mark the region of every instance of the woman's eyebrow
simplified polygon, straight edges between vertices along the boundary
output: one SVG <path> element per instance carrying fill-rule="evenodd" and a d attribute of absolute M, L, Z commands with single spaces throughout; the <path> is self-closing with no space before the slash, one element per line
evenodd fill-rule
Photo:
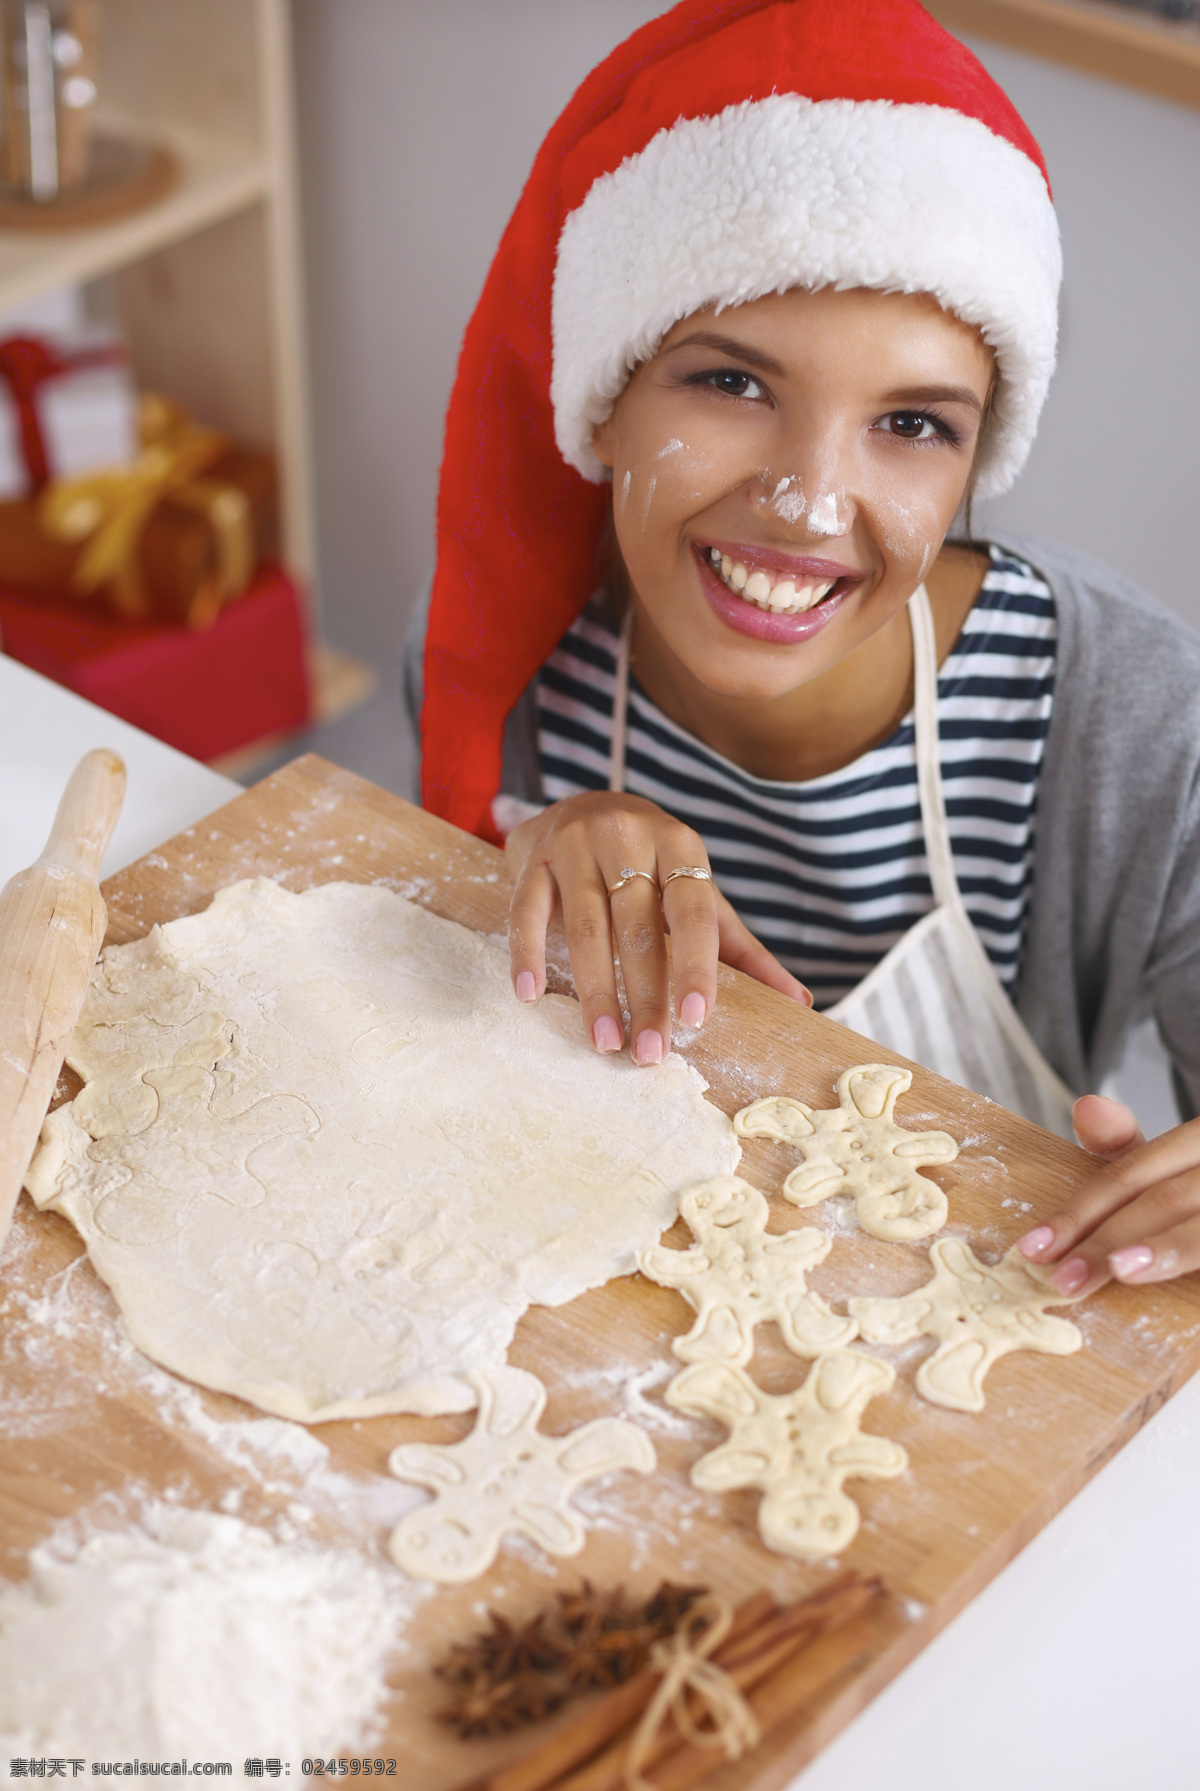
<path fill-rule="evenodd" d="M 786 370 L 782 363 L 760 350 L 736 339 L 713 332 L 702 331 L 691 335 L 673 344 L 666 352 L 671 353 L 684 348 L 704 347 L 716 351 L 762 372 L 778 376 L 785 374 Z"/>
<path fill-rule="evenodd" d="M 977 393 L 967 386 L 922 386 L 893 391 L 882 396 L 880 402 L 889 407 L 910 407 L 916 409 L 935 403 L 961 403 L 982 414 L 983 405 Z"/>

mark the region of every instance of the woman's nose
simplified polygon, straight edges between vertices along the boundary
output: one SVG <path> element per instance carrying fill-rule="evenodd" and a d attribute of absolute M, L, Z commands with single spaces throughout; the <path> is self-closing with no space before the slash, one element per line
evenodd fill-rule
<path fill-rule="evenodd" d="M 848 533 L 852 525 L 852 507 L 843 486 L 832 469 L 811 472 L 806 476 L 799 472 L 768 468 L 757 474 L 750 483 L 748 497 L 752 509 L 761 516 L 777 518 L 791 529 L 802 527 L 808 536 L 823 538 L 837 537 Z"/>

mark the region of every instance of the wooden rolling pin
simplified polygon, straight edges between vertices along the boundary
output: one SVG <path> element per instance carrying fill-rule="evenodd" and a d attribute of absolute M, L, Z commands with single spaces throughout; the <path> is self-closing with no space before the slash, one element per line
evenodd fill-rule
<path fill-rule="evenodd" d="M 116 753 L 102 749 L 86 754 L 68 780 L 45 850 L 31 867 L 15 875 L 0 892 L 0 1249 L 3 1243 L 105 932 L 107 915 L 98 884 L 98 868 L 119 814 L 125 789 L 125 765 Z"/>

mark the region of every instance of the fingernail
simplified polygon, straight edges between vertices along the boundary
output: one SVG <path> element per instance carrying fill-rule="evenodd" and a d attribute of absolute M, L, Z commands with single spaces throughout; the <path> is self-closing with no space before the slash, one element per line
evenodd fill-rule
<path fill-rule="evenodd" d="M 1075 1257 L 1060 1265 L 1050 1277 L 1050 1285 L 1060 1292 L 1069 1295 L 1078 1291 L 1088 1279 L 1090 1271 L 1088 1263 L 1084 1259 Z"/>
<path fill-rule="evenodd" d="M 661 1063 L 663 1055 L 663 1039 L 661 1033 L 653 1029 L 646 1029 L 637 1035 L 634 1052 L 635 1059 L 639 1064 L 648 1065 Z"/>
<path fill-rule="evenodd" d="M 1018 1247 L 1022 1254 L 1028 1258 L 1035 1258 L 1044 1254 L 1054 1241 L 1054 1231 L 1049 1225 L 1042 1225 L 1032 1229 L 1018 1240 Z"/>
<path fill-rule="evenodd" d="M 533 974 L 527 970 L 523 970 L 518 974 L 515 987 L 518 1000 L 525 1004 L 533 1002 L 536 996 L 536 980 Z"/>
<path fill-rule="evenodd" d="M 593 1040 L 596 1047 L 600 1052 L 611 1053 L 619 1051 L 622 1045 L 622 1032 L 616 1021 L 611 1015 L 603 1014 L 595 1022 L 593 1028 Z"/>
<path fill-rule="evenodd" d="M 1155 1254 L 1151 1247 L 1144 1245 L 1134 1245 L 1125 1247 L 1111 1253 L 1108 1259 L 1114 1274 L 1122 1279 L 1140 1274 L 1153 1266 L 1155 1261 Z"/>
<path fill-rule="evenodd" d="M 681 1005 L 679 1017 L 683 1024 L 692 1028 L 700 1028 L 704 1023 L 707 1012 L 707 1005 L 703 996 L 694 991 L 685 996 Z"/>

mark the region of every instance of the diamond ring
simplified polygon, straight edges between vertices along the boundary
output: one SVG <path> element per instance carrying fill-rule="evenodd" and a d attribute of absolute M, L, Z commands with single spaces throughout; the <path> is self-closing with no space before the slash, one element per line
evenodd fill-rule
<path fill-rule="evenodd" d="M 643 878 L 651 883 L 657 889 L 658 885 L 655 877 L 650 873 L 630 867 L 621 867 L 619 878 L 607 891 L 610 897 L 637 878 Z"/>

